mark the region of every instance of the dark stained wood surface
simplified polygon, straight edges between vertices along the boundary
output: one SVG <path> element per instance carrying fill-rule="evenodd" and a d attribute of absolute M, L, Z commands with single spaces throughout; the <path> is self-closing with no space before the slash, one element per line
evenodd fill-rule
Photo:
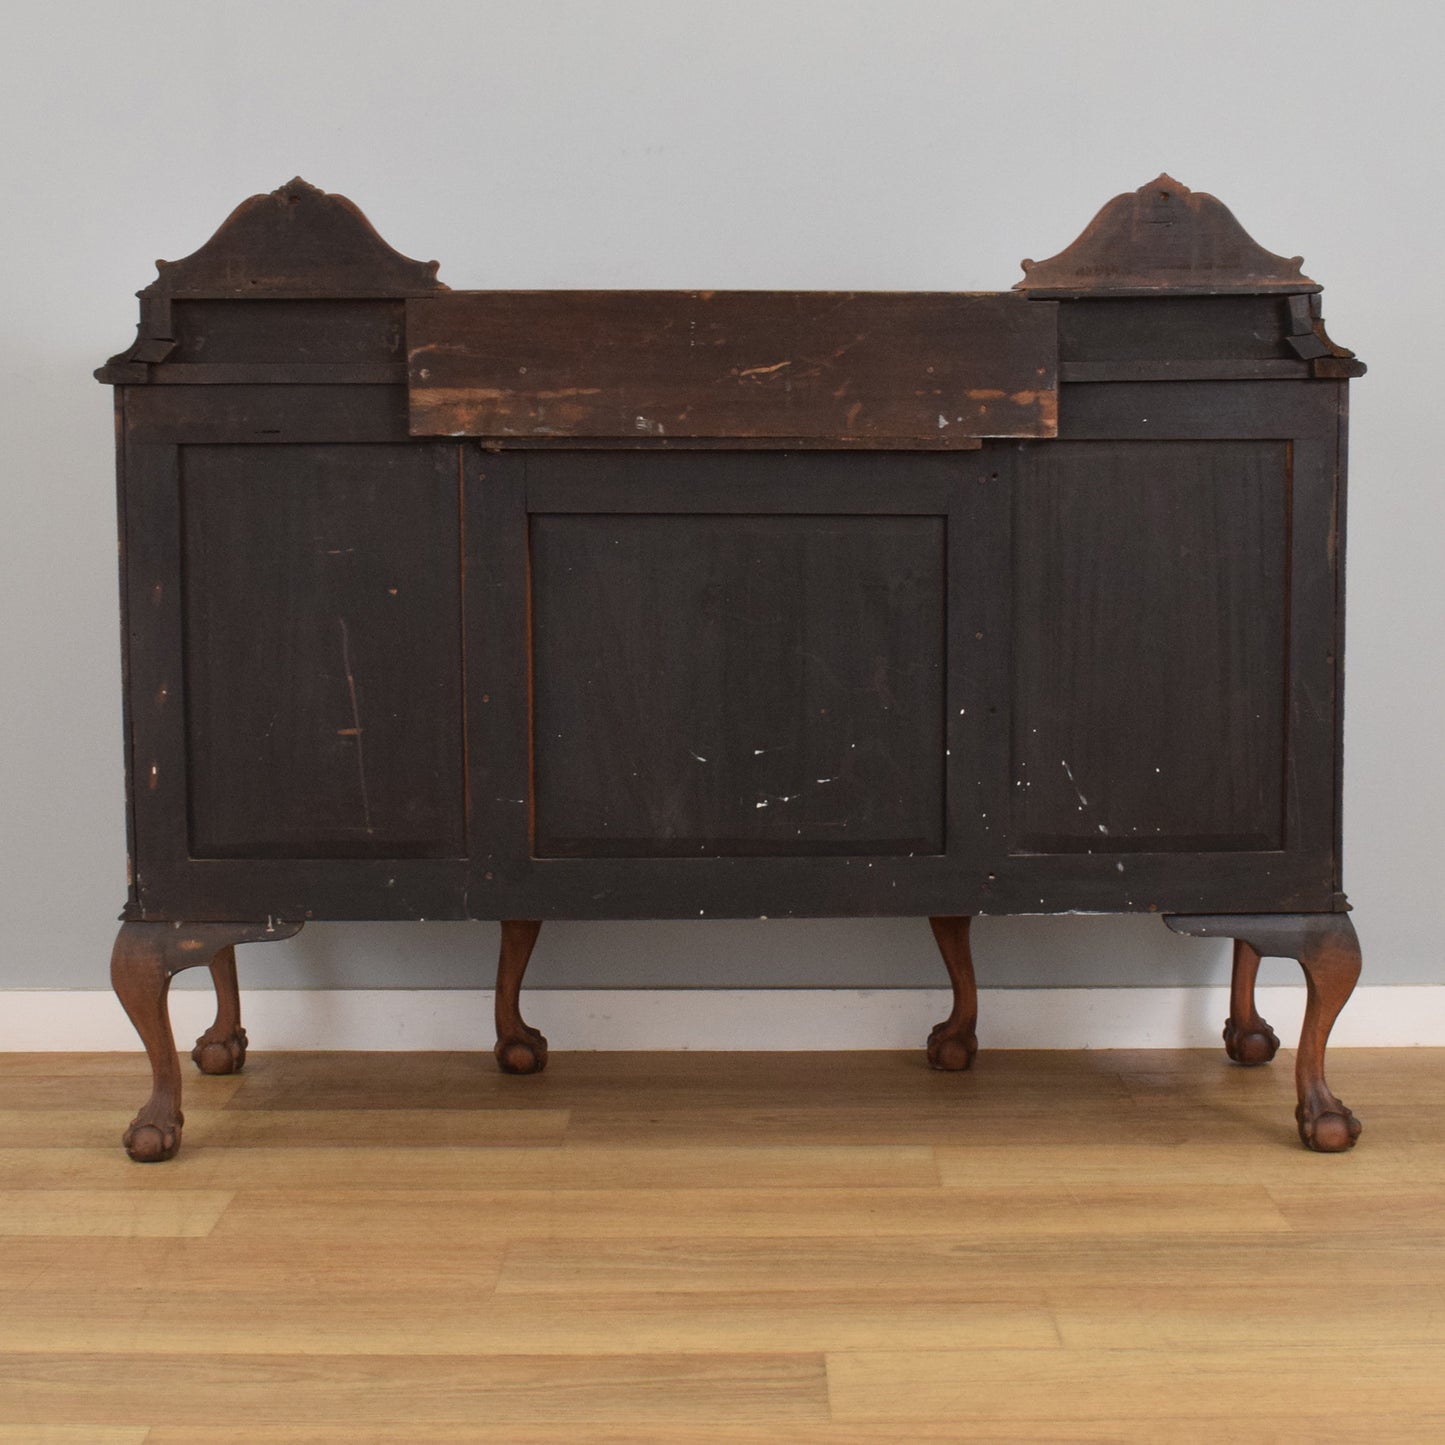
<path fill-rule="evenodd" d="M 1288 343 L 1292 325 L 1289 298 L 1270 295 L 1218 296 L 1162 296 L 1142 298 L 1078 298 L 1059 304 L 1060 360 L 1073 363 L 1134 362 L 1196 362 L 1297 360 Z"/>
<path fill-rule="evenodd" d="M 166 360 L 164 371 L 181 364 L 241 364 L 270 367 L 307 364 L 355 365 L 405 363 L 404 306 L 400 299 L 350 300 L 319 298 L 257 298 L 174 300 L 171 310 L 175 347 Z"/>
<path fill-rule="evenodd" d="M 124 422 L 127 440 L 149 444 L 243 443 L 257 445 L 282 445 L 302 443 L 407 443 L 406 396 L 403 387 L 354 381 L 300 386 L 281 382 L 195 386 L 148 385 L 127 388 Z"/>
<path fill-rule="evenodd" d="M 130 509 L 129 665 L 139 915 L 538 916 L 857 911 L 938 913 L 1095 908 L 1337 907 L 1337 581 L 1342 389 L 1303 379 L 1330 351 L 1310 295 L 1161 295 L 1040 301 L 1023 297 L 698 293 L 638 293 L 342 294 L 328 283 L 293 293 L 206 294 L 197 273 L 167 301 L 168 347 L 122 395 Z M 542 446 L 525 461 L 452 444 L 445 505 L 385 480 L 412 448 L 409 389 L 399 382 L 408 320 L 472 317 L 457 333 L 459 366 L 512 353 L 521 372 L 536 319 L 552 367 L 602 356 L 620 385 L 662 365 L 680 321 L 702 318 L 703 350 L 826 339 L 825 302 L 836 327 L 865 313 L 884 321 L 838 361 L 865 361 L 870 394 L 905 408 L 925 357 L 988 370 L 1005 397 L 1029 348 L 1062 357 L 1061 441 L 984 439 L 929 436 L 841 436 L 824 405 L 808 457 L 740 412 L 716 417 L 732 434 L 482 437 L 483 447 Z M 742 759 L 744 732 L 795 728 L 792 703 L 824 676 L 781 679 L 790 626 L 821 636 L 825 620 L 839 639 L 820 651 L 848 713 L 876 682 L 931 676 L 873 741 L 904 783 L 861 778 L 857 810 L 897 808 L 896 823 L 841 854 L 807 822 L 785 837 L 769 806 L 742 818 L 742 771 L 704 795 L 662 770 L 679 717 L 708 717 Z M 256 740 L 276 716 L 292 734 L 329 683 L 323 622 L 365 600 L 306 571 L 325 526 L 351 527 L 376 557 L 412 538 L 410 595 L 428 591 L 432 622 L 416 633 L 377 631 L 363 668 L 389 694 L 417 696 L 457 658 L 445 713 L 383 720 L 396 816 L 369 845 L 338 824 L 342 775 L 304 729 L 279 765 Z M 1101 855 L 1062 779 L 1019 802 L 1017 764 L 1054 751 L 1109 779 L 1117 847 Z M 932 575 L 946 623 L 879 631 L 872 594 L 942 547 Z M 798 393 L 792 355 L 750 372 L 740 353 L 721 375 L 765 408 Z M 1114 777 L 1140 751 L 1173 749 L 1202 784 L 1175 792 Z M 289 212 L 315 240 L 342 212 L 302 193 Z M 285 616 L 306 623 L 275 668 L 257 662 L 261 633 L 282 634 Z M 766 660 L 749 689 L 721 686 L 732 656 Z M 250 598 L 267 553 L 291 590 Z M 1252 708 L 1228 712 L 1220 697 L 1248 677 Z M 734 573 L 747 605 L 708 612 Z M 612 741 L 575 739 L 595 715 Z M 1219 631 L 1223 615 L 1252 618 L 1254 630 Z M 216 465 L 236 471 L 233 487 L 203 480 Z M 733 306 L 741 330 L 706 329 Z M 700 387 L 702 416 L 727 393 Z M 762 791 L 794 799 L 781 776 Z"/>
<path fill-rule="evenodd" d="M 152 379 L 152 369 L 174 355 L 178 339 L 177 309 L 187 300 L 218 298 L 245 302 L 279 298 L 357 300 L 370 297 L 357 312 L 375 311 L 377 300 L 447 290 L 436 280 L 437 262 L 414 262 L 389 247 L 350 199 L 321 191 L 298 177 L 272 193 L 253 196 L 237 207 L 209 240 L 195 252 L 175 262 L 157 261 L 157 279 L 140 292 L 141 314 L 135 342 L 96 371 L 97 379 L 112 383 L 145 384 Z"/>
<path fill-rule="evenodd" d="M 1056 317 L 1053 310 L 994 295 L 891 293 L 619 292 L 466 292 L 413 300 L 406 305 L 413 434 L 509 438 L 833 438 L 949 447 L 983 436 L 1047 437 L 1056 427 Z"/>
<path fill-rule="evenodd" d="M 988 542 L 1006 522 L 1006 493 L 990 485 L 982 454 L 850 453 L 684 455 L 574 452 L 481 457 L 476 557 L 468 572 L 489 580 L 474 593 L 468 715 L 474 757 L 472 812 L 479 849 L 468 905 L 483 917 L 780 916 L 828 912 L 827 898 L 849 897 L 849 911 L 916 914 L 929 899 L 977 894 L 988 868 L 990 816 L 1003 816 L 1005 776 L 947 767 L 948 756 L 980 759 L 1007 747 L 995 700 L 1001 589 L 986 581 L 1001 560 Z M 766 585 L 728 606 L 713 576 L 712 639 L 760 661 L 798 644 L 800 624 L 815 630 L 830 602 L 883 645 L 848 658 L 835 636 L 823 642 L 822 660 L 842 675 L 804 677 L 793 663 L 772 679 L 746 671 L 729 684 L 686 652 L 649 669 L 654 698 L 636 699 L 604 673 L 660 648 L 647 634 L 687 626 L 687 608 L 677 605 L 677 619 L 643 612 L 637 594 L 648 578 L 592 558 L 607 587 L 578 583 L 574 597 L 556 592 L 569 560 L 554 554 L 538 567 L 535 528 L 573 522 L 702 534 L 701 548 L 662 562 L 675 590 L 693 586 L 686 564 L 715 572 L 709 537 L 733 547 L 745 526 L 764 543 L 749 559 Z M 680 769 L 676 781 L 700 788 L 687 801 L 701 819 L 687 856 L 646 855 L 614 856 L 602 850 L 538 857 L 548 776 L 559 742 L 544 722 L 549 688 L 597 733 L 591 738 L 565 733 L 559 744 L 605 765 L 605 776 L 582 784 L 637 818 L 639 803 L 625 794 L 631 770 Z M 943 851 L 892 851 L 839 853 L 835 840 L 804 853 L 756 852 L 758 835 L 739 837 L 744 787 L 762 783 L 785 804 L 751 790 L 745 800 L 755 813 L 801 805 L 816 840 L 833 767 L 811 771 L 808 800 L 791 798 L 805 762 L 832 760 L 855 741 L 868 759 L 842 785 L 867 789 L 873 810 L 926 810 L 925 827 L 943 810 Z M 879 564 L 851 552 L 858 578 L 829 559 L 828 533 L 874 524 L 943 533 L 945 614 L 908 592 L 907 578 L 928 561 L 894 547 L 895 582 L 881 580 Z M 877 686 L 906 655 L 925 667 L 942 656 L 937 695 L 927 670 L 895 680 L 912 705 L 937 706 L 941 750 L 926 741 L 930 713 L 890 720 Z M 674 754 L 673 738 L 633 731 L 651 709 L 651 723 L 698 724 L 724 744 L 716 763 Z M 848 736 L 795 714 L 799 686 L 832 693 L 855 732 Z M 797 574 L 783 587 L 779 547 L 812 555 L 823 589 L 809 595 Z M 890 776 L 883 743 L 904 743 L 942 795 L 928 802 L 925 777 Z M 630 608 L 635 632 L 603 640 L 589 608 Z M 943 642 L 887 631 L 889 612 L 917 615 Z M 548 616 L 578 628 L 585 643 L 606 648 L 600 660 L 548 625 Z M 691 770 L 720 766 L 727 785 L 698 783 Z M 585 682 L 567 676 L 573 664 L 603 699 L 591 718 Z M 781 850 L 784 835 L 772 818 L 748 826 L 769 829 Z M 527 633 L 505 623 L 520 612 L 534 619 Z M 791 747 L 768 753 L 759 728 Z M 733 827 L 728 854 L 718 845 L 723 822 Z M 604 737 L 627 766 L 597 752 Z"/>
<path fill-rule="evenodd" d="M 1220 202 L 1164 178 L 1108 204 L 1074 247 L 1028 269 L 1021 293 L 450 292 L 382 241 L 352 204 L 298 182 L 243 204 L 210 242 L 145 289 L 137 343 L 97 373 L 118 389 L 131 880 L 115 983 L 151 1054 L 158 1087 L 128 1140 L 136 1158 L 168 1157 L 181 1120 L 164 991 L 177 968 L 211 961 L 219 1014 L 194 1055 L 205 1070 L 236 1070 L 245 1057 L 231 947 L 316 918 L 490 918 L 504 921 L 496 1019 L 502 1067 L 536 1072 L 547 1045 L 520 1015 L 520 983 L 541 919 L 929 914 L 955 988 L 955 1009 L 929 1045 L 935 1066 L 966 1066 L 974 1048 L 970 915 L 1084 910 L 1171 912 L 1182 931 L 1230 930 L 1238 943 L 1230 1051 L 1251 1061 L 1272 1051 L 1253 1002 L 1254 964 L 1271 946 L 1301 958 L 1311 990 L 1299 1057 L 1300 1134 L 1315 1149 L 1348 1148 L 1358 1128 L 1323 1080 L 1324 1039 L 1360 968 L 1340 881 L 1344 381 L 1364 366 L 1326 334 L 1314 282 L 1252 241 Z"/>
<path fill-rule="evenodd" d="M 1014 606 L 1011 789 L 1014 849 L 1036 853 L 1278 850 L 1283 846 L 1285 733 L 1289 448 L 1283 441 L 1099 441 L 1062 441 L 1029 448 L 1015 479 L 1013 545 Z"/>
<path fill-rule="evenodd" d="M 239 205 L 204 245 L 180 261 L 157 261 L 158 276 L 144 295 L 253 297 L 257 296 L 352 297 L 405 296 L 445 289 L 436 278 L 439 263 L 410 260 L 388 245 L 349 198 L 323 191 L 298 177 L 271 193 L 254 195 Z"/>
<path fill-rule="evenodd" d="M 1301 272 L 1303 258 L 1275 256 L 1252 239 L 1227 207 L 1211 194 L 1192 191 L 1163 173 L 1136 191 L 1117 195 L 1103 207 L 1080 236 L 1060 254 L 1043 261 L 1023 260 L 1024 279 L 1013 288 L 1035 297 L 1090 295 L 1135 296 L 1165 293 L 1218 295 L 1316 292 L 1321 288 Z"/>
<path fill-rule="evenodd" d="M 462 781 L 460 517 L 456 447 L 439 443 L 395 446 L 204 446 L 183 448 L 181 462 L 186 712 L 191 857 L 462 857 L 466 852 Z"/>
<path fill-rule="evenodd" d="M 939 853 L 943 852 L 946 516 L 696 515 L 628 513 L 532 515 L 535 849 L 537 856 L 757 856 Z"/>

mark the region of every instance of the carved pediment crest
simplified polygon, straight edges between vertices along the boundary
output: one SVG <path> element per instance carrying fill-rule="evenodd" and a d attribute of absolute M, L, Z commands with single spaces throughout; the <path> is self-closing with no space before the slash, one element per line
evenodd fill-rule
<path fill-rule="evenodd" d="M 269 194 L 255 195 L 241 203 L 203 246 L 180 261 L 157 261 L 158 277 L 141 295 L 365 296 L 402 296 L 446 290 L 437 280 L 438 263 L 412 260 L 390 248 L 350 199 L 323 191 L 298 177 Z"/>
<path fill-rule="evenodd" d="M 1303 257 L 1284 258 L 1256 244 L 1225 205 L 1210 194 L 1192 191 L 1163 173 L 1155 181 L 1108 201 L 1072 246 L 1043 261 L 1023 260 L 1025 278 L 1014 287 L 1033 296 L 1190 294 L 1303 293 L 1318 291 L 1320 286 L 1301 273 Z"/>

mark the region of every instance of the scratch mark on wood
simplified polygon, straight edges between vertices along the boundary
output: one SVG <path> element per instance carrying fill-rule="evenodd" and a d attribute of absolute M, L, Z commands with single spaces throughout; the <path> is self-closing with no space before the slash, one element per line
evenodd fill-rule
<path fill-rule="evenodd" d="M 359 785 L 365 829 L 368 835 L 374 834 L 364 760 L 364 748 L 359 714 L 358 697 L 350 653 L 349 632 L 344 616 L 337 618 L 341 636 L 343 667 L 348 689 L 353 728 L 349 730 L 343 730 L 341 735 L 349 735 L 355 738 Z"/>
<path fill-rule="evenodd" d="M 1061 759 L 1061 764 L 1071 785 L 1079 798 L 1081 808 L 1089 807 L 1089 801 L 1078 786 L 1068 762 Z"/>
<path fill-rule="evenodd" d="M 767 366 L 755 366 L 740 370 L 737 374 L 739 380 L 749 377 L 770 375 L 776 373 L 792 364 L 791 360 L 786 360 Z"/>

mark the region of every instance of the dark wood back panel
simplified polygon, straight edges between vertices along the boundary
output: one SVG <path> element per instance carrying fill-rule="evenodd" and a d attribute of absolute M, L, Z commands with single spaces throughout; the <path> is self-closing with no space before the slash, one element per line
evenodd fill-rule
<path fill-rule="evenodd" d="M 263 365 L 272 368 L 302 365 L 339 365 L 373 363 L 404 363 L 404 304 L 400 299 L 365 301 L 328 299 L 187 299 L 172 302 L 171 317 L 175 345 L 167 359 L 167 366 L 222 365 Z"/>
<path fill-rule="evenodd" d="M 1343 383 L 1364 367 L 1325 333 L 1315 282 L 1251 241 L 1219 201 L 1162 178 L 1109 204 L 1074 247 L 1027 270 L 1021 293 L 446 293 L 434 267 L 393 253 L 349 202 L 297 182 L 242 204 L 211 241 L 146 287 L 137 341 L 97 374 L 119 385 L 135 917 L 568 917 L 1104 910 L 1249 911 L 1338 909 Z"/>
<path fill-rule="evenodd" d="M 813 292 L 471 292 L 416 298 L 407 303 L 412 432 L 419 435 L 463 435 L 512 439 L 559 438 L 648 440 L 714 438 L 869 440 L 882 444 L 971 448 L 983 436 L 1052 436 L 1057 422 L 1057 335 L 1053 305 L 998 295 Z"/>
<path fill-rule="evenodd" d="M 477 856 L 469 904 L 481 916 L 519 916 L 534 908 L 554 917 L 801 915 L 835 912 L 915 913 L 978 893 L 994 848 L 988 831 L 1002 818 L 1006 748 L 999 667 L 1001 556 L 987 542 L 1006 527 L 1005 493 L 976 453 L 878 452 L 575 452 L 481 455 L 478 577 L 471 682 Z M 526 636 L 506 623 L 528 616 Z"/>
<path fill-rule="evenodd" d="M 1288 553 L 1289 444 L 1282 441 L 1102 441 L 1058 442 L 1024 451 L 1014 481 L 1013 570 L 1012 847 L 1027 852 L 1183 852 L 1283 847 Z"/>
<path fill-rule="evenodd" d="M 461 523 L 455 446 L 190 445 L 181 449 L 185 673 L 190 851 L 194 857 L 459 857 L 465 855 L 461 686 Z"/>
<path fill-rule="evenodd" d="M 531 524 L 536 852 L 540 856 L 712 856 L 942 853 L 944 765 L 945 517 L 660 513 L 649 514 L 534 514 Z M 672 465 L 680 496 L 688 490 L 688 458 Z"/>

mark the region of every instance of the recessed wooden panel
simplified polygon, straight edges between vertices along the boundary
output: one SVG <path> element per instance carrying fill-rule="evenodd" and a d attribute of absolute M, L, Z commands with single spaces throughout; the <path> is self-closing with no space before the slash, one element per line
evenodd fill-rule
<path fill-rule="evenodd" d="M 186 716 L 190 849 L 193 857 L 443 857 L 465 853 L 461 685 L 460 519 L 456 449 L 445 445 L 281 445 L 195 445 L 181 449 Z"/>
<path fill-rule="evenodd" d="M 940 853 L 944 845 L 945 517 L 932 515 L 624 514 L 573 512 L 535 515 L 531 521 L 536 855 L 540 856 L 751 856 Z"/>
<path fill-rule="evenodd" d="M 404 361 L 403 304 L 399 299 L 382 300 L 270 299 L 265 300 L 189 299 L 173 301 L 171 311 L 175 346 L 165 364 L 291 364 L 308 365 Z"/>
<path fill-rule="evenodd" d="M 717 292 L 463 292 L 407 301 L 412 434 L 508 438 L 624 438 L 635 440 L 710 438 L 829 439 L 972 447 L 983 436 L 1047 437 L 1057 434 L 1057 307 L 1008 296 L 941 293 Z"/>
<path fill-rule="evenodd" d="M 1023 852 L 1132 852 L 1278 849 L 1283 847 L 1289 467 L 1289 444 L 1269 441 L 1100 441 L 1030 447 L 1020 458 L 1014 493 L 1012 843 Z"/>
<path fill-rule="evenodd" d="M 1060 303 L 1059 330 L 1061 359 L 1068 362 L 1143 361 L 1197 361 L 1297 359 L 1284 342 L 1289 332 L 1289 300 L 1278 296 L 1182 296 L 1143 298 L 1078 299 Z"/>

